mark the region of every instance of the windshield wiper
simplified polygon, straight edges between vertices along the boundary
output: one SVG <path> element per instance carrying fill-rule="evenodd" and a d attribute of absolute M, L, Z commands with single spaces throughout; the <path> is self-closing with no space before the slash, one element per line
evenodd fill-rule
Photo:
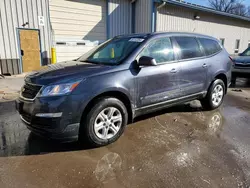
<path fill-rule="evenodd" d="M 80 60 L 80 62 L 90 63 L 95 64 L 99 64 L 97 62 L 88 60 Z"/>

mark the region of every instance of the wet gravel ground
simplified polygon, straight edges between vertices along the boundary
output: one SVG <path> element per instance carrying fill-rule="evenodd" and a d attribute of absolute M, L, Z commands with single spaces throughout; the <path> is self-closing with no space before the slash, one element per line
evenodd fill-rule
<path fill-rule="evenodd" d="M 116 143 L 100 148 L 90 148 L 86 146 L 80 146 L 76 143 L 62 144 L 41 139 L 30 133 L 23 124 L 14 108 L 14 101 L 10 99 L 0 101 L 0 187 L 27 187 L 60 188 L 71 187 L 75 188 L 82 187 L 92 188 L 103 187 L 125 188 L 136 187 L 164 188 L 169 187 L 213 187 L 240 188 L 250 187 L 250 88 L 250 84 L 243 79 L 237 82 L 237 89 L 231 88 L 222 107 L 214 111 L 203 111 L 198 101 L 175 107 L 156 113 L 141 117 L 133 124 L 128 126 L 123 136 Z"/>

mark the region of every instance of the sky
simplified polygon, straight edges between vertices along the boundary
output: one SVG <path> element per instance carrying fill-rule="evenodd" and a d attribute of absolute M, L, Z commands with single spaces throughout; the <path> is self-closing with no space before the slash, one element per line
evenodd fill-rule
<path fill-rule="evenodd" d="M 205 6 L 208 6 L 208 0 L 184 0 L 191 3 L 202 5 Z M 250 0 L 244 0 L 243 3 L 249 5 L 250 7 Z"/>

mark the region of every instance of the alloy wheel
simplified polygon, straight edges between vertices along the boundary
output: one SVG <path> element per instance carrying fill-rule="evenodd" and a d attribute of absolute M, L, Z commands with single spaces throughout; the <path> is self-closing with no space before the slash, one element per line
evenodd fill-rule
<path fill-rule="evenodd" d="M 113 107 L 107 107 L 98 114 L 95 120 L 94 125 L 94 131 L 97 137 L 104 140 L 110 139 L 114 137 L 119 131 L 121 129 L 122 123 L 122 117 L 121 113 L 117 108 Z"/>
<path fill-rule="evenodd" d="M 223 98 L 224 94 L 224 90 L 222 86 L 220 85 L 216 85 L 214 88 L 214 89 L 212 93 L 212 102 L 214 106 L 219 106 Z"/>

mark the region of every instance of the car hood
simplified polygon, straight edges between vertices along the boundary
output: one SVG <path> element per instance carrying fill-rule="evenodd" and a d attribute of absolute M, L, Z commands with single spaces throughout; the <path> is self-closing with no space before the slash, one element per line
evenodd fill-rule
<path fill-rule="evenodd" d="M 82 79 L 99 74 L 101 74 L 111 72 L 118 66 L 115 66 L 101 65 L 83 62 L 73 61 L 66 61 L 64 62 L 58 63 L 51 65 L 48 66 L 38 71 L 35 71 L 26 76 L 25 80 L 26 82 L 30 82 L 34 84 L 45 85 L 60 83 L 64 83 Z"/>
<path fill-rule="evenodd" d="M 250 56 L 238 56 L 234 58 L 235 63 L 236 62 L 245 63 L 250 63 Z"/>

